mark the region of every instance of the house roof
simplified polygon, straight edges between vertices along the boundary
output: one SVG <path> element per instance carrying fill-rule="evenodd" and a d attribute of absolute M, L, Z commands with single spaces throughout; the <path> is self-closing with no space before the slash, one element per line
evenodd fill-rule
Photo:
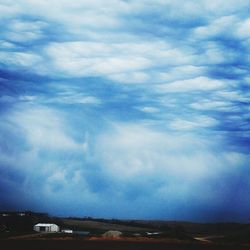
<path fill-rule="evenodd" d="M 48 226 L 46 227 L 54 225 L 58 226 L 56 224 L 50 223 L 39 223 L 34 226 L 44 227 Z"/>

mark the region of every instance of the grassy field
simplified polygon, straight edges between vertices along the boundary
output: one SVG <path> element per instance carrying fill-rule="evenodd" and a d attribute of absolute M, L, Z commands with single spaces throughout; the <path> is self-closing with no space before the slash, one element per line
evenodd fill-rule
<path fill-rule="evenodd" d="M 152 244 L 159 249 L 164 242 L 166 248 L 171 244 L 182 243 L 172 247 L 181 247 L 184 245 L 189 248 L 198 246 L 204 248 L 216 249 L 218 245 L 223 249 L 232 249 L 237 245 L 236 249 L 244 244 L 250 244 L 250 224 L 230 223 L 198 223 L 186 222 L 164 221 L 122 220 L 108 219 L 78 218 L 65 218 L 51 217 L 48 215 L 29 212 L 23 216 L 14 213 L 7 216 L 0 217 L 0 239 L 1 241 L 0 250 L 4 244 L 10 245 L 5 249 L 14 249 L 18 241 L 22 239 L 20 246 L 24 246 L 24 249 L 28 249 L 36 242 L 43 240 L 47 242 L 55 241 L 55 247 L 59 247 L 61 243 L 67 240 L 77 247 L 82 244 L 86 245 L 86 248 L 91 247 L 93 243 L 89 243 L 93 241 L 99 242 L 103 240 L 103 233 L 112 230 L 118 231 L 122 232 L 122 236 L 118 243 L 105 241 L 105 246 L 111 244 L 125 246 L 126 242 L 137 241 L 138 247 L 144 246 L 144 242 Z M 74 231 L 74 234 L 65 234 L 61 233 L 49 234 L 36 234 L 33 230 L 33 226 L 38 222 L 47 223 L 55 223 L 62 229 L 70 229 Z M 88 236 L 79 235 L 80 231 L 88 231 Z M 133 249 L 133 243 L 128 243 L 130 248 Z M 40 250 L 34 245 L 33 246 L 35 250 Z M 40 243 L 43 245 L 48 243 Z M 25 244 L 27 244 L 27 248 L 25 248 Z M 227 248 L 223 248 L 226 244 Z"/>
<path fill-rule="evenodd" d="M 139 232 L 154 231 L 154 229 L 145 227 L 140 227 L 130 226 L 119 224 L 118 224 L 103 222 L 88 220 L 82 220 L 84 221 L 79 220 L 67 219 L 63 219 L 62 221 L 64 225 L 69 227 L 83 230 L 91 230 L 91 229 L 104 231 L 111 230 L 115 230 L 129 232 Z"/>

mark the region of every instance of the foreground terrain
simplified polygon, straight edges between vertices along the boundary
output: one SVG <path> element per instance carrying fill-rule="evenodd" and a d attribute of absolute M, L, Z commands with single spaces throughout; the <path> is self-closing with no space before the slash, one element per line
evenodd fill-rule
<path fill-rule="evenodd" d="M 1 240 L 0 243 L 1 249 L 6 250 L 70 250 L 78 250 L 82 249 L 87 250 L 132 250 L 170 250 L 223 250 L 245 250 L 249 249 L 249 246 L 223 245 L 209 244 L 190 244 L 174 243 L 156 242 L 138 241 L 140 242 L 130 241 L 97 241 L 75 240 Z"/>
<path fill-rule="evenodd" d="M 60 250 L 75 250 L 79 249 L 90 250 L 106 249 L 123 250 L 156 250 L 167 249 L 174 250 L 181 249 L 199 250 L 206 249 L 217 250 L 250 249 L 250 224 L 230 223 L 202 223 L 159 221 L 125 220 L 114 220 L 87 218 L 66 218 L 52 217 L 46 214 L 27 212 L 0 212 L 0 249 L 7 250 Z M 62 230 L 56 233 L 34 232 L 33 227 L 38 222 L 43 223 L 56 223 Z M 63 228 L 72 231 L 71 233 L 64 233 Z M 106 232 L 114 232 L 110 234 Z"/>

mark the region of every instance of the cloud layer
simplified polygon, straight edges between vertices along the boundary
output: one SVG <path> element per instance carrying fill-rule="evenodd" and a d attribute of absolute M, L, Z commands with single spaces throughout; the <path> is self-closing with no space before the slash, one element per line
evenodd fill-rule
<path fill-rule="evenodd" d="M 242 0 L 236 4 L 232 1 L 161 1 L 127 1 L 109 0 L 104 2 L 83 0 L 72 2 L 64 0 L 28 1 L 0 1 L 0 123 L 0 209 L 34 209 L 47 211 L 56 214 L 102 216 L 107 217 L 200 220 L 250 220 L 248 192 L 250 188 L 248 163 L 249 159 L 250 80 L 248 74 L 249 61 L 250 23 L 247 10 L 248 1 Z"/>

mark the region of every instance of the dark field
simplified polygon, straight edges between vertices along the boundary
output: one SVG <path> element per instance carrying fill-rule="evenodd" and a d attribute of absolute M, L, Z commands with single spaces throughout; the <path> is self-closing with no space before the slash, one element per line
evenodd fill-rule
<path fill-rule="evenodd" d="M 99 250 L 196 250 L 250 250 L 250 224 L 232 223 L 198 223 L 184 222 L 162 221 L 121 220 L 112 219 L 76 218 L 68 218 L 52 217 L 44 213 L 24 212 L 21 217 L 19 212 L 12 212 L 4 211 L 0 217 L 0 250 Z M 70 229 L 75 232 L 71 234 L 66 234 L 61 232 L 53 233 L 38 233 L 33 231 L 33 226 L 38 222 L 43 223 L 55 223 L 62 229 Z M 122 232 L 122 236 L 117 238 L 110 238 L 102 235 L 110 230 L 117 230 Z M 79 231 L 88 231 L 88 236 L 78 235 Z"/>
<path fill-rule="evenodd" d="M 95 241 L 73 240 L 0 240 L 0 249 L 3 250 L 81 250 L 143 250 L 190 250 L 226 250 L 245 250 L 250 249 L 250 246 L 229 245 L 199 244 L 177 244 L 158 242 L 141 242 L 119 241 Z"/>

